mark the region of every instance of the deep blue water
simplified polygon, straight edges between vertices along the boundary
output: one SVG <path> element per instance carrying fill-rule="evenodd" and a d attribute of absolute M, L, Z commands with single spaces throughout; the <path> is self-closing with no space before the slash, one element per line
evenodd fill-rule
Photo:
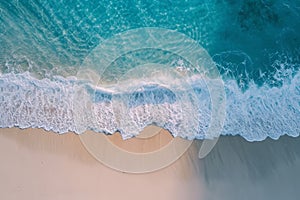
<path fill-rule="evenodd" d="M 221 135 L 240 135 L 250 141 L 262 140 L 269 136 L 276 139 L 282 135 L 298 136 L 300 132 L 300 85 L 299 81 L 300 55 L 300 1 L 294 0 L 283 1 L 279 0 L 245 0 L 241 1 L 229 0 L 183 1 L 85 1 L 81 0 L 69 1 L 19 1 L 1 0 L 0 8 L 0 127 L 39 127 L 61 133 L 68 131 L 80 133 L 88 129 L 110 133 L 120 129 L 125 139 L 134 135 L 145 126 L 153 123 L 168 129 L 176 136 L 202 139 L 208 137 L 205 133 L 211 121 L 211 103 L 208 88 L 197 72 L 191 74 L 183 83 L 175 83 L 178 78 L 169 73 L 159 69 L 154 71 L 135 70 L 135 66 L 147 63 L 159 63 L 168 66 L 174 71 L 176 67 L 190 69 L 189 63 L 181 62 L 181 57 L 160 49 L 146 49 L 130 52 L 113 61 L 109 68 L 101 70 L 101 58 L 97 66 L 96 76 L 101 76 L 101 80 L 98 84 L 80 79 L 80 70 L 85 67 L 86 59 L 97 47 L 117 34 L 133 29 L 147 27 L 157 27 L 177 31 L 193 39 L 207 51 L 219 71 L 224 82 L 226 97 L 226 118 Z M 108 51 L 114 52 L 115 48 Z M 185 41 L 173 41 L 179 43 Z"/>

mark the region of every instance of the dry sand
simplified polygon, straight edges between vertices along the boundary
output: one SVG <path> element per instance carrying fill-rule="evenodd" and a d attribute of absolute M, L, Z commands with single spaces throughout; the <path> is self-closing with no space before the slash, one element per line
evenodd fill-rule
<path fill-rule="evenodd" d="M 189 169 L 182 159 L 171 166 L 156 172 L 144 174 L 129 174 L 116 171 L 109 168 L 98 162 L 86 151 L 81 142 L 77 134 L 69 133 L 61 135 L 48 132 L 38 129 L 32 129 L 22 130 L 13 128 L 11 129 L 0 129 L 0 156 L 1 160 L 0 171 L 0 199 L 22 199 L 39 200 L 46 199 L 65 200 L 70 199 L 74 200 L 81 199 L 107 199 L 112 200 L 123 199 L 127 200 L 141 199 L 150 200 L 154 199 L 158 200 L 179 199 L 198 199 L 200 191 L 197 179 Z M 118 135 L 113 135 L 111 140 L 128 150 L 138 151 L 140 149 L 135 148 L 131 148 L 123 142 Z M 156 138 L 153 146 L 144 143 L 140 145 L 135 140 L 125 142 L 138 146 L 142 146 L 145 152 L 152 150 L 157 145 Z M 163 147 L 169 140 L 169 136 L 164 135 L 160 140 Z"/>
<path fill-rule="evenodd" d="M 202 199 L 209 200 L 215 200 L 268 199 L 277 200 L 281 199 L 298 200 L 300 195 L 299 185 L 300 181 L 300 138 L 283 137 L 276 141 L 269 139 L 262 142 L 249 143 L 240 137 L 222 136 L 213 151 L 203 160 L 198 160 L 197 155 L 200 142 L 194 142 L 190 149 L 177 161 L 169 167 L 155 172 L 144 174 L 132 174 L 122 173 L 111 169 L 98 162 L 86 151 L 77 135 L 71 133 L 60 135 L 37 129 L 20 130 L 12 127 L 12 129 L 0 129 L 0 156 L 1 160 L 0 171 L 0 199 L 10 200 L 20 199 L 41 200 L 45 199 L 66 200 L 88 199 L 130 200 L 141 199 L 170 200 L 198 200 Z M 142 143 L 143 148 L 129 147 L 120 140 L 120 136 L 116 135 L 111 139 L 122 147 L 130 151 L 149 151 L 157 147 L 157 141 L 152 145 Z M 165 139 L 159 146 L 167 144 L 168 136 L 164 135 Z M 126 141 L 130 144 L 141 145 L 138 141 Z"/>

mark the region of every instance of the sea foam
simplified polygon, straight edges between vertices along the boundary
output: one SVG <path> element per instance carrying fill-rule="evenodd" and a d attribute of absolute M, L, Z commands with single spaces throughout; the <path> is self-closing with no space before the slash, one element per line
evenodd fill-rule
<path fill-rule="evenodd" d="M 47 78 L 39 80 L 27 73 L 19 74 L 9 73 L 0 75 L 0 127 L 41 128 L 59 133 L 64 133 L 71 131 L 80 134 L 87 130 L 92 130 L 111 134 L 117 131 L 121 132 L 123 140 L 138 135 L 143 128 L 150 124 L 154 124 L 169 130 L 173 135 L 189 139 L 200 139 L 211 138 L 206 133 L 211 121 L 211 103 L 209 90 L 206 85 L 207 81 L 199 76 L 190 77 L 186 82 L 190 87 L 179 87 L 176 83 L 169 86 L 157 83 L 149 82 L 138 83 L 136 79 L 130 81 L 136 83 L 134 87 L 125 86 L 120 90 L 117 85 L 113 85 L 108 88 L 94 85 L 91 82 L 80 80 L 75 77 L 66 78 L 60 77 Z M 272 87 L 265 85 L 259 87 L 251 82 L 247 91 L 242 91 L 234 80 L 224 80 L 224 87 L 226 95 L 226 118 L 223 129 L 219 134 L 226 135 L 239 135 L 250 141 L 260 141 L 268 137 L 276 139 L 283 135 L 298 136 L 300 132 L 299 122 L 300 118 L 300 74 L 298 73 L 290 81 L 286 82 L 280 87 Z"/>

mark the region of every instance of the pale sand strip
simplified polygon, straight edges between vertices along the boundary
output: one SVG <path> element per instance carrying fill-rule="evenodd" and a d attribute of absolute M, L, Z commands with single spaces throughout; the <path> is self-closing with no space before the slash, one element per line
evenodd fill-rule
<path fill-rule="evenodd" d="M 59 135 L 36 129 L 30 129 L 22 131 L 18 129 L 0 129 L 0 199 L 11 200 L 23 199 L 38 200 L 51 199 L 59 200 L 100 199 L 117 200 L 121 199 L 130 200 L 143 199 L 167 200 L 171 199 L 190 200 L 238 200 L 243 199 L 280 200 L 285 199 L 298 200 L 300 195 L 299 185 L 300 181 L 300 137 L 295 138 L 284 136 L 275 141 L 270 139 L 260 142 L 249 143 L 240 137 L 221 137 L 212 152 L 203 160 L 197 159 L 200 142 L 194 142 L 190 149 L 174 164 L 157 172 L 145 174 L 130 174 L 122 173 L 109 169 L 92 158 L 82 146 L 78 137 L 74 134 Z"/>
<path fill-rule="evenodd" d="M 179 137 L 176 138 L 172 137 L 170 133 L 160 128 L 156 135 L 146 138 L 144 132 L 142 131 L 143 138 L 134 138 L 123 141 L 118 133 L 112 136 L 108 136 L 90 131 L 85 132 L 79 136 L 83 144 L 90 154 L 103 163 L 113 169 L 128 173 L 146 173 L 156 171 L 166 167 L 178 160 L 189 148 L 193 141 L 183 139 Z"/>
<path fill-rule="evenodd" d="M 103 165 L 94 159 L 84 148 L 76 134 L 71 133 L 60 135 L 38 129 L 32 129 L 22 130 L 15 128 L 9 129 L 0 129 L 0 157 L 1 161 L 0 170 L 0 199 L 51 199 L 62 200 L 70 199 L 74 200 L 85 199 L 105 199 L 114 200 L 123 199 L 127 200 L 144 199 L 168 200 L 169 199 L 186 199 L 190 200 L 198 198 L 201 192 L 199 183 L 193 167 L 189 162 L 189 156 L 187 154 L 170 166 L 159 171 L 151 173 L 137 175 L 118 172 Z M 149 142 L 142 142 L 142 145 L 132 139 L 132 142 L 126 141 L 129 145 L 125 145 L 117 134 L 111 138 L 115 143 L 124 148 L 128 148 L 132 144 L 138 146 L 127 150 L 138 151 L 142 150 L 146 152 L 163 145 L 167 144 L 170 138 L 168 135 L 161 135 Z M 150 143 L 154 143 L 152 147 Z"/>
<path fill-rule="evenodd" d="M 130 152 L 139 153 L 145 153 L 154 151 L 158 149 L 162 148 L 170 143 L 173 138 L 171 134 L 167 131 L 160 128 L 156 130 L 158 131 L 153 131 L 154 134 L 152 136 L 150 129 L 148 128 L 146 133 L 142 132 L 142 136 L 138 135 L 141 137 L 124 140 L 122 139 L 121 134 L 117 133 L 108 136 L 108 139 L 114 144 L 122 149 L 123 149 Z"/>

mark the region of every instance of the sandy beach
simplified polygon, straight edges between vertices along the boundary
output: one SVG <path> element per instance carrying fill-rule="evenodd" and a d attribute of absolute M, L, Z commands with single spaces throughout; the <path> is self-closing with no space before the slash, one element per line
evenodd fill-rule
<path fill-rule="evenodd" d="M 298 187 L 300 176 L 299 170 L 300 164 L 300 138 L 282 137 L 277 141 L 268 139 L 262 142 L 249 143 L 240 137 L 225 136 L 221 138 L 211 153 L 205 158 L 200 161 L 197 157 L 198 149 L 201 143 L 195 140 L 186 153 L 173 164 L 156 172 L 141 174 L 129 174 L 116 171 L 100 163 L 89 154 L 82 144 L 78 135 L 71 133 L 60 135 L 38 129 L 21 130 L 16 128 L 0 129 L 0 156 L 1 160 L 0 171 L 0 199 L 14 200 L 19 199 L 76 199 L 109 199 L 113 200 L 122 199 L 128 200 L 139 199 L 155 199 L 159 200 L 178 199 L 196 200 L 203 199 L 207 200 L 230 199 L 297 199 L 300 194 Z M 157 147 L 157 138 L 150 143 L 143 146 L 143 150 L 137 148 L 140 144 L 135 141 L 127 141 L 128 145 L 134 143 L 136 148 L 126 150 L 135 151 L 148 151 Z M 129 146 L 120 140 L 120 136 L 114 135 L 112 140 L 124 148 Z M 165 146 L 168 136 L 162 136 L 166 139 L 160 144 Z"/>
<path fill-rule="evenodd" d="M 163 200 L 172 199 L 196 199 L 200 194 L 199 186 L 197 179 L 189 169 L 185 169 L 188 165 L 181 160 L 169 167 L 156 172 L 144 174 L 129 174 L 116 171 L 105 166 L 93 158 L 85 149 L 80 141 L 78 135 L 71 133 L 60 135 L 37 129 L 22 130 L 14 128 L 11 129 L 0 129 L 0 156 L 1 160 L 0 175 L 0 199 L 77 199 L 147 199 L 159 199 Z M 122 141 L 118 136 L 114 136 L 116 142 Z"/>

